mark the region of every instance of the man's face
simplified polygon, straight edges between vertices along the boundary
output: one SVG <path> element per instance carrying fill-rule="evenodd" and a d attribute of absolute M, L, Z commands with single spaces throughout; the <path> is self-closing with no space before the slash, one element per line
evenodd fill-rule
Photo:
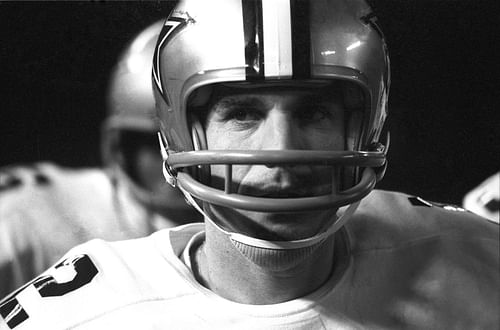
<path fill-rule="evenodd" d="M 216 96 L 209 111 L 206 121 L 206 130 L 207 146 L 209 150 L 235 149 L 240 150 L 344 150 L 344 109 L 339 91 L 329 87 L 306 88 L 302 87 L 282 87 L 236 88 L 220 87 L 214 92 Z M 238 165 L 233 167 L 233 191 L 239 194 L 275 198 L 316 196 L 330 193 L 332 189 L 332 168 L 324 166 L 300 165 Z M 334 219 L 336 210 L 328 210 L 294 213 L 268 213 L 244 211 L 209 205 L 210 210 L 223 227 L 258 238 L 274 240 L 289 240 L 309 237 L 315 234 Z M 220 165 L 211 165 L 212 185 L 222 189 L 224 182 L 224 167 Z"/>

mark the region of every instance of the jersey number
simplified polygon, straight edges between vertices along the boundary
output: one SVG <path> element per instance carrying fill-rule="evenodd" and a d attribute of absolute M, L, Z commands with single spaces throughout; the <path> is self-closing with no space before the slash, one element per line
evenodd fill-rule
<path fill-rule="evenodd" d="M 57 278 L 51 275 L 46 275 L 38 277 L 15 292 L 7 297 L 4 301 L 0 302 L 0 314 L 4 319 L 8 326 L 12 329 L 30 317 L 18 301 L 16 297 L 23 289 L 32 284 L 38 291 L 41 297 L 48 297 L 61 296 L 78 289 L 87 284 L 97 275 L 98 271 L 96 267 L 88 255 L 80 255 L 70 259 L 66 259 L 55 266 L 56 271 L 54 274 Z M 64 275 L 71 278 L 66 280 Z"/>

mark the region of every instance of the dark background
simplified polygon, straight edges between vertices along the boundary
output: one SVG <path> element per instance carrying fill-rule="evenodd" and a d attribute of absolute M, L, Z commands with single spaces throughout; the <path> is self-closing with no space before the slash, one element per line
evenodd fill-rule
<path fill-rule="evenodd" d="M 392 75 L 389 128 L 391 132 L 391 146 L 386 177 L 379 187 L 421 195 L 430 200 L 460 204 L 463 194 L 499 169 L 499 136 L 498 93 L 493 70 L 498 59 L 498 35 L 493 31 L 498 22 L 499 9 L 496 1 L 466 0 L 424 0 L 373 0 L 373 4 L 386 35 L 391 55 Z M 105 99 L 108 76 L 115 61 L 127 42 L 140 30 L 167 14 L 174 2 L 0 2 L 0 166 L 50 160 L 66 166 L 99 166 L 99 125 L 105 115 Z"/>

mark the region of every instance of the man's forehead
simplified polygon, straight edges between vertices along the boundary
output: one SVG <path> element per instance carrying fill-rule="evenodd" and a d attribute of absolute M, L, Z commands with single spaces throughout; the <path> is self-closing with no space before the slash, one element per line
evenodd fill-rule
<path fill-rule="evenodd" d="M 232 85 L 223 84 L 223 85 L 214 86 L 212 94 L 212 102 L 223 98 L 240 99 L 249 99 L 275 97 L 288 97 L 295 98 L 312 97 L 310 96 L 318 97 L 323 99 L 328 98 L 334 98 L 340 96 L 340 88 L 338 84 L 308 85 L 258 85 L 250 87 L 239 85 L 238 84 Z"/>
<path fill-rule="evenodd" d="M 337 80 L 312 80 L 304 81 L 291 80 L 287 81 L 242 82 L 220 83 L 201 87 L 191 94 L 188 102 L 188 106 L 201 107 L 216 103 L 223 98 L 228 98 L 239 99 L 247 97 L 258 98 L 265 95 L 284 93 L 290 93 L 302 96 L 310 96 L 325 100 L 343 101 L 344 103 L 351 104 L 350 108 L 361 108 L 364 103 L 364 95 L 360 87 L 353 82 Z"/>

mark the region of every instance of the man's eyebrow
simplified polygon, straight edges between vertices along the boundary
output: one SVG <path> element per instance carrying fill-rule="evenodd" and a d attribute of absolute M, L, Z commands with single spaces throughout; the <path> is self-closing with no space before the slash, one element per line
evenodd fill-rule
<path fill-rule="evenodd" d="M 298 98 L 296 102 L 297 103 L 301 105 L 308 104 L 315 104 L 324 101 L 325 97 L 324 96 L 320 94 L 320 95 L 307 94 L 300 97 Z"/>
<path fill-rule="evenodd" d="M 229 109 L 237 107 L 252 107 L 264 105 L 264 103 L 260 100 L 258 96 L 252 95 L 237 95 L 235 96 L 225 96 L 216 101 L 214 105 L 216 111 L 222 111 L 225 109 Z"/>
<path fill-rule="evenodd" d="M 298 99 L 294 102 L 297 107 L 306 106 L 315 106 L 325 102 L 329 102 L 330 98 L 328 95 L 320 94 L 306 94 L 301 97 L 297 98 Z"/>

